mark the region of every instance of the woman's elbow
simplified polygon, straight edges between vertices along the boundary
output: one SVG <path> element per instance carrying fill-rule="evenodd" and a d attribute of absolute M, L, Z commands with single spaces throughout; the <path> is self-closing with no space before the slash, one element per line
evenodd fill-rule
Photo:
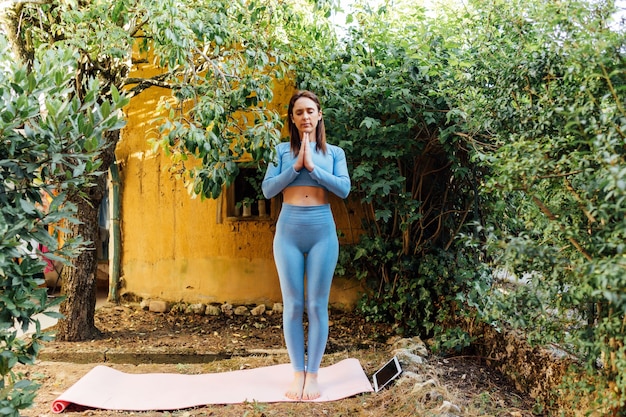
<path fill-rule="evenodd" d="M 343 199 L 347 198 L 347 197 L 349 194 L 351 189 L 351 185 L 350 181 L 345 182 L 347 183 L 342 184 L 342 186 L 339 191 L 338 196 L 339 197 Z"/>
<path fill-rule="evenodd" d="M 273 192 L 270 186 L 264 182 L 261 187 L 261 188 L 263 195 L 266 199 L 270 199 L 274 197 L 278 193 Z"/>

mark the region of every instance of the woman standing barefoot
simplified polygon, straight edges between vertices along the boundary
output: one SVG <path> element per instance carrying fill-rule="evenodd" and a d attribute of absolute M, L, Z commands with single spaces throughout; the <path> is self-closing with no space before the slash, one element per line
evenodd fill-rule
<path fill-rule="evenodd" d="M 284 337 L 294 371 L 294 380 L 285 395 L 289 398 L 299 400 L 313 400 L 321 396 L 317 375 L 328 338 L 328 306 L 331 283 L 338 257 L 339 245 L 334 221 L 329 202 L 329 191 L 343 199 L 349 194 L 351 184 L 344 151 L 336 146 L 327 144 L 320 102 L 316 95 L 309 91 L 298 91 L 290 100 L 288 111 L 288 122 L 290 141 L 281 143 L 276 147 L 277 159 L 269 164 L 262 186 L 264 196 L 269 199 L 283 192 L 283 205 L 277 222 L 273 248 L 275 260 L 280 282 L 284 307 L 283 318 Z M 303 317 L 306 308 L 308 322 L 308 334 L 305 348 Z M 307 282 L 306 289 L 304 281 L 305 274 Z"/>

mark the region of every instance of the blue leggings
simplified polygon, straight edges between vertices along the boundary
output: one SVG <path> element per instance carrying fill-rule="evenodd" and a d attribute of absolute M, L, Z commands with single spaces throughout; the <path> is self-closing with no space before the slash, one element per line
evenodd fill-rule
<path fill-rule="evenodd" d="M 283 316 L 283 327 L 285 340 L 292 365 L 296 372 L 305 371 L 313 373 L 318 372 L 328 337 L 328 307 L 331 284 L 338 257 L 339 247 L 335 224 L 329 204 L 317 206 L 298 206 L 283 204 L 277 224 L 273 247 L 275 261 L 279 277 L 284 307 Z M 308 337 L 306 366 L 305 357 L 303 317 L 305 306 L 308 319 Z M 304 279 L 306 273 L 306 291 Z"/>

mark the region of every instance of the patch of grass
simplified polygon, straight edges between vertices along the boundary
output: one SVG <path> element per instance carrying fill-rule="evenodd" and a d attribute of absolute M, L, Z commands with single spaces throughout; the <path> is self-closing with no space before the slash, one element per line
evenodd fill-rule
<path fill-rule="evenodd" d="M 94 417 L 122 417 L 127 416 L 150 417 L 323 417 L 379 417 L 383 416 L 406 417 L 432 417 L 457 415 L 467 417 L 489 416 L 496 417 L 532 417 L 533 402 L 504 383 L 502 378 L 484 365 L 481 361 L 471 357 L 445 359 L 430 355 L 423 364 L 403 365 L 405 373 L 387 388 L 378 393 L 367 393 L 333 402 L 318 403 L 314 402 L 254 403 L 206 406 L 174 411 L 128 412 L 95 409 L 84 412 L 68 411 L 63 413 L 68 417 L 88 415 Z M 290 362 L 286 353 L 236 357 L 209 363 L 166 364 L 148 363 L 136 365 L 113 365 L 118 370 L 140 373 L 157 372 L 174 372 L 193 374 L 221 372 L 261 367 Z M 29 369 L 43 384 L 42 393 L 49 393 L 46 398 L 31 415 L 48 415 L 49 403 L 58 393 L 60 384 L 72 375 L 77 379 L 89 369 L 90 365 L 47 362 Z M 392 346 L 384 348 L 374 348 L 358 350 L 347 350 L 325 355 L 322 366 L 327 366 L 348 358 L 355 358 L 359 360 L 368 378 L 393 356 Z M 459 413 L 448 409 L 452 405 L 458 407 Z"/>
<path fill-rule="evenodd" d="M 228 417 L 292 417 L 329 417 L 342 417 L 346 416 L 371 417 L 389 416 L 400 417 L 431 417 L 457 415 L 468 417 L 488 416 L 499 417 L 527 417 L 536 416 L 532 412 L 532 402 L 525 399 L 509 387 L 501 387 L 501 379 L 495 377 L 490 381 L 491 371 L 480 371 L 485 367 L 475 360 L 445 362 L 439 358 L 430 357 L 425 364 L 414 366 L 388 388 L 378 393 L 367 393 L 335 402 L 323 403 L 306 403 L 240 404 L 225 406 L 207 406 L 199 410 L 211 410 L 215 416 Z M 351 357 L 358 358 L 368 378 L 392 356 L 392 352 L 384 350 L 361 350 L 342 352 L 326 355 L 322 366 L 326 366 Z M 235 358 L 204 365 L 204 372 L 218 372 L 267 366 L 288 361 L 287 355 L 264 356 Z M 457 407 L 460 413 L 450 409 L 450 405 Z"/>

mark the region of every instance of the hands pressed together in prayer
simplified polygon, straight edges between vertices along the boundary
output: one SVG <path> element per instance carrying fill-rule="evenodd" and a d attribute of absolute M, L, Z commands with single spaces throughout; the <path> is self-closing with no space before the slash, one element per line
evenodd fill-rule
<path fill-rule="evenodd" d="M 294 164 L 294 170 L 299 171 L 304 167 L 310 172 L 314 170 L 314 165 L 312 157 L 312 153 L 313 151 L 310 146 L 310 135 L 308 132 L 304 132 L 302 138 L 301 145 L 296 162 Z"/>

